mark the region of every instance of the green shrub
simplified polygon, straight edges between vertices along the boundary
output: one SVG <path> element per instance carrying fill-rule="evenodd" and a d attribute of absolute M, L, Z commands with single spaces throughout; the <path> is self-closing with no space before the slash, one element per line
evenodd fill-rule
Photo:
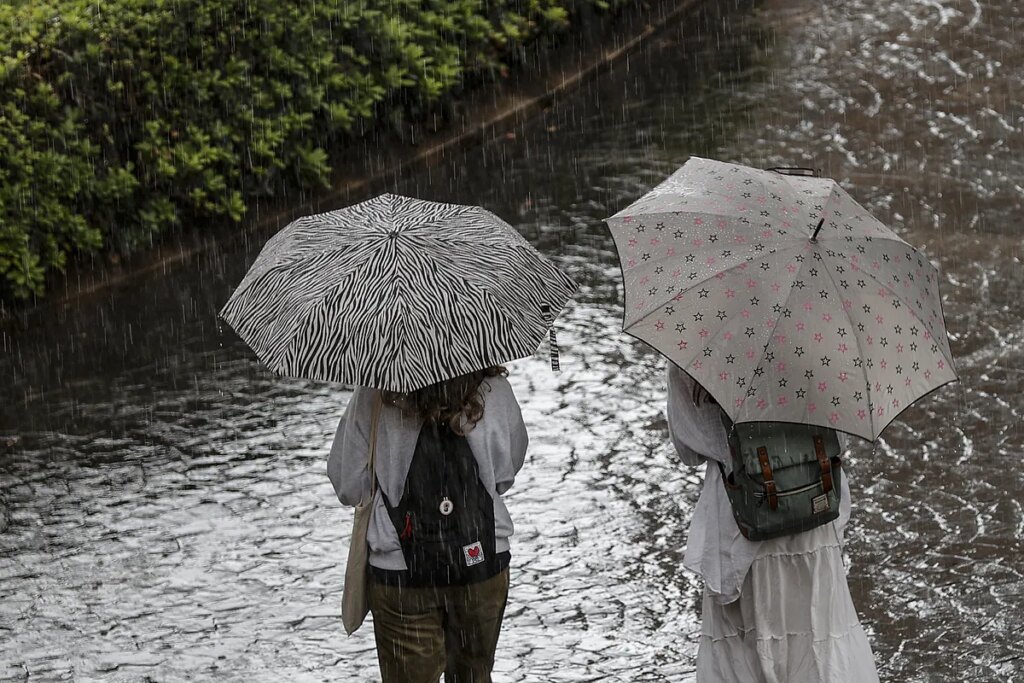
<path fill-rule="evenodd" d="M 480 80 L 503 68 L 514 50 L 539 36 L 565 29 L 575 14 L 607 8 L 606 0 L 229 0 L 40 0 L 0 9 L 0 298 L 19 299 L 42 294 L 48 272 L 63 269 L 69 256 L 114 250 L 126 253 L 151 243 L 168 229 L 216 220 L 240 221 L 251 198 L 281 193 L 284 189 L 324 187 L 330 176 L 328 150 L 343 150 L 356 136 L 383 124 L 403 126 L 452 97 L 468 79 Z"/>

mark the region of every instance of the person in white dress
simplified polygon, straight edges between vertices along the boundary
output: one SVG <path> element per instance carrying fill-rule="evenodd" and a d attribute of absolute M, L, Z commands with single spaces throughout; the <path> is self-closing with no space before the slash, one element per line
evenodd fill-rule
<path fill-rule="evenodd" d="M 802 533 L 756 542 L 745 539 L 736 524 L 716 460 L 731 470 L 727 431 L 721 419 L 722 409 L 693 379 L 669 362 L 667 415 L 671 439 L 684 464 L 696 466 L 707 462 L 704 485 L 691 523 L 683 566 L 704 578 L 702 630 L 697 659 L 697 683 L 877 683 L 878 677 L 870 645 L 856 613 L 848 587 L 842 556 L 843 531 L 850 515 L 850 495 L 846 476 L 842 480 L 841 514 L 837 520 Z"/>

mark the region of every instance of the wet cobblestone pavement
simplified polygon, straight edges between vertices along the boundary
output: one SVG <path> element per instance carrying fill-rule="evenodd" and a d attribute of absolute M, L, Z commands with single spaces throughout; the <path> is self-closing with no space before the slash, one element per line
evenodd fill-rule
<path fill-rule="evenodd" d="M 325 450 L 348 395 L 345 390 L 266 378 L 247 360 L 217 363 L 210 354 L 187 394 L 146 383 L 119 382 L 114 402 L 77 407 L 77 434 L 24 434 L 4 468 L 18 483 L 3 488 L 10 515 L 2 540 L 5 674 L 126 680 L 183 680 L 206 676 L 230 680 L 375 680 L 376 668 L 370 627 L 346 640 L 338 618 L 350 512 L 337 505 L 324 471 Z M 618 314 L 603 307 L 578 307 L 561 335 L 569 348 L 588 349 L 565 354 L 566 371 L 556 376 L 539 360 L 515 364 L 512 379 L 533 432 L 529 460 L 508 499 L 517 526 L 513 585 L 499 664 L 503 680 L 679 680 L 689 669 L 684 656 L 650 647 L 650 633 L 664 631 L 693 655 L 694 590 L 673 580 L 685 508 L 670 502 L 695 497 L 700 480 L 676 467 L 657 428 L 661 409 L 647 399 L 662 393 L 660 367 L 651 354 L 630 358 L 630 345 L 613 333 Z M 608 369 L 636 360 L 634 373 L 608 375 Z M 117 438 L 101 435 L 113 414 L 120 427 Z M 646 513 L 668 514 L 667 525 L 644 522 Z M 633 424 L 619 421 L 626 410 Z"/>
<path fill-rule="evenodd" d="M 653 352 L 620 333 L 619 273 L 610 238 L 599 220 L 635 198 L 693 154 L 762 165 L 809 163 L 840 179 L 853 195 L 937 261 L 944 275 L 945 314 L 963 382 L 935 393 L 891 425 L 875 449 L 859 443 L 852 454 L 854 513 L 847 550 L 851 587 L 885 681 L 1024 681 L 1024 661 L 1015 635 L 1024 627 L 1023 431 L 1024 287 L 1020 242 L 1024 110 L 1011 97 L 1024 79 L 1023 8 L 1012 0 L 817 3 L 806 0 L 773 0 L 691 20 L 653 39 L 627 61 L 516 134 L 400 182 L 392 189 L 409 194 L 489 206 L 584 283 L 579 298 L 558 323 L 564 371 L 553 375 L 540 355 L 510 366 L 531 435 L 529 459 L 507 500 L 516 525 L 511 594 L 496 667 L 501 682 L 692 682 L 699 621 L 700 582 L 678 569 L 702 474 L 680 466 L 665 438 L 663 364 Z M 341 585 L 352 513 L 337 504 L 324 470 L 327 448 L 348 396 L 345 388 L 274 378 L 213 317 L 255 253 L 226 249 L 35 321 L 32 331 L 2 336 L 0 371 L 0 680 L 153 681 L 378 681 L 370 626 L 346 639 L 340 624 Z"/>

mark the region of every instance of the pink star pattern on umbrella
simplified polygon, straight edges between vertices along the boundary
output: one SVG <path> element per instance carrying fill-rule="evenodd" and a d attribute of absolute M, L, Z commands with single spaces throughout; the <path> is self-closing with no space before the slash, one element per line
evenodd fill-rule
<path fill-rule="evenodd" d="M 926 257 L 878 221 L 830 179 L 792 176 L 694 157 L 665 182 L 608 220 L 619 253 L 625 284 L 625 330 L 659 350 L 709 390 L 735 422 L 773 420 L 825 425 L 874 440 L 886 425 L 915 400 L 956 378 L 941 311 L 937 271 Z"/>

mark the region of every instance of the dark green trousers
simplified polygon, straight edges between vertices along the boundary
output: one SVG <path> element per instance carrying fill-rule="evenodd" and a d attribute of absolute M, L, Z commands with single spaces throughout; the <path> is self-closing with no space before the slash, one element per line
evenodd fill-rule
<path fill-rule="evenodd" d="M 438 683 L 441 673 L 445 672 L 445 683 L 490 683 L 496 648 L 508 595 L 509 573 L 507 568 L 493 578 L 470 585 L 436 588 L 402 588 L 371 581 L 369 588 L 369 602 L 372 615 L 382 683 Z"/>

